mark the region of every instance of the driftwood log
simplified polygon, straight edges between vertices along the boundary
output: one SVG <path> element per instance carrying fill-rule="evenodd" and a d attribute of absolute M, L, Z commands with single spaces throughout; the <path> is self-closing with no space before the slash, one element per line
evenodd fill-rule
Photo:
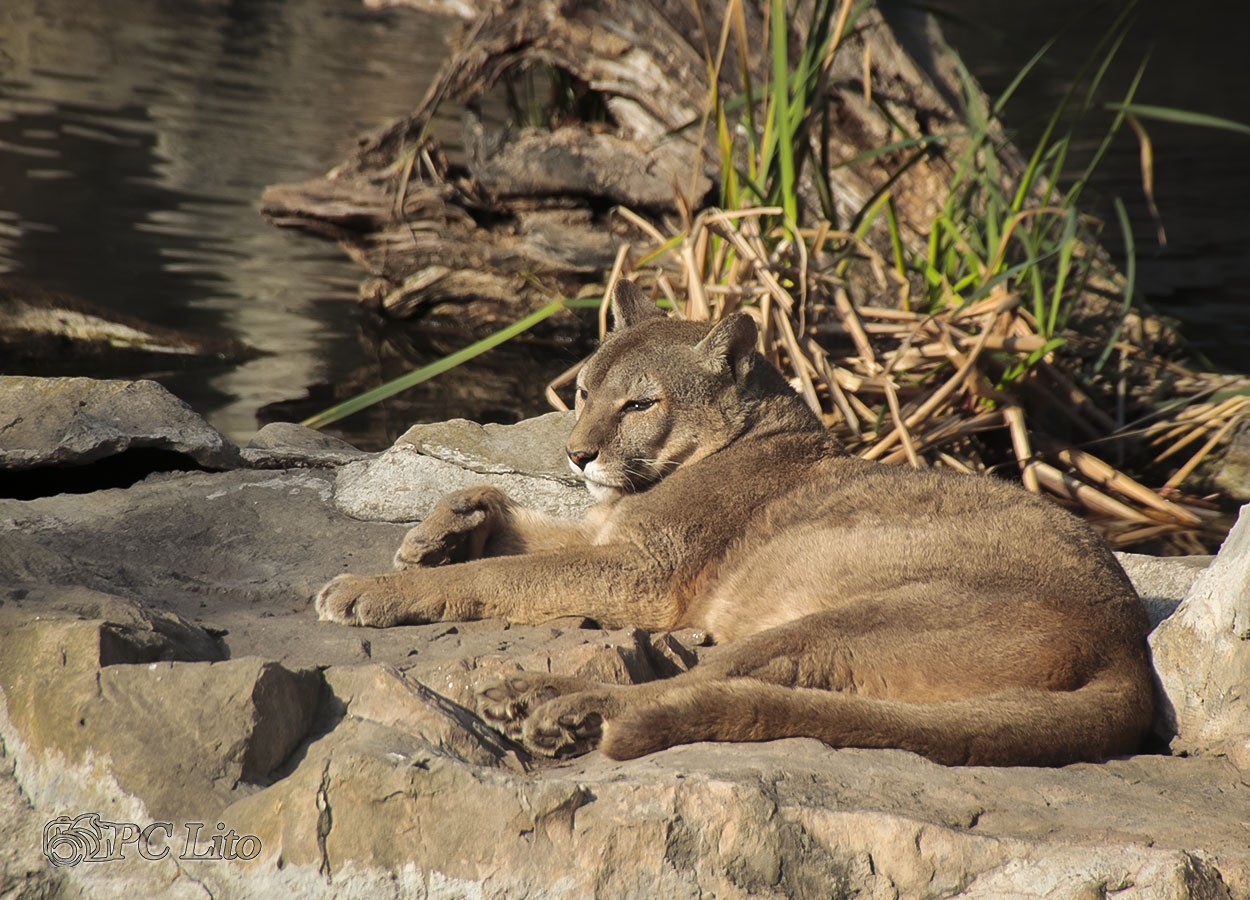
<path fill-rule="evenodd" d="M 49 291 L 27 279 L 5 274 L 0 277 L 0 370 L 6 374 L 45 375 L 80 375 L 87 371 L 107 372 L 110 376 L 148 373 L 241 362 L 257 357 L 258 351 L 237 340 L 207 337 L 188 331 L 170 329 L 60 293 Z"/>
<path fill-rule="evenodd" d="M 557 294 L 570 296 L 601 280 L 633 226 L 612 211 L 622 204 L 655 221 L 695 210 L 716 199 L 715 141 L 700 134 L 710 96 L 707 59 L 721 32 L 725 4 L 664 0 L 503 0 L 472 23 L 417 110 L 364 142 L 354 154 L 320 179 L 268 188 L 261 209 L 270 222 L 337 240 L 370 274 L 361 285 L 361 302 L 388 316 L 452 315 L 460 324 L 481 329 L 522 315 Z M 829 130 L 825 158 L 836 165 L 900 139 L 902 131 L 887 124 L 890 118 L 911 134 L 953 132 L 963 128 L 958 95 L 943 72 L 943 45 L 924 15 L 905 13 L 886 20 L 875 8 L 859 18 L 834 59 L 829 97 L 837 126 Z M 952 179 L 951 161 L 937 150 L 904 169 L 903 154 L 876 156 L 836 168 L 831 177 L 837 216 L 847 220 L 889 181 L 905 240 L 922 241 Z M 487 128 L 475 111 L 505 79 L 542 66 L 560 70 L 607 111 L 601 122 L 565 121 L 554 127 Z M 464 152 L 450 161 L 427 133 L 433 114 L 447 103 L 465 109 Z M 747 33 L 758 36 L 745 63 L 762 84 L 768 61 L 761 0 L 746 0 Z M 723 73 L 740 72 L 732 41 Z"/>

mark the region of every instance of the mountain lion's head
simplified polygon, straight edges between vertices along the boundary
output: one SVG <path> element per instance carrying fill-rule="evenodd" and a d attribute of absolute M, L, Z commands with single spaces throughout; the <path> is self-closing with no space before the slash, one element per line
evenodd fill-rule
<path fill-rule="evenodd" d="M 678 468 L 721 449 L 759 425 L 762 419 L 782 415 L 791 427 L 821 427 L 775 369 L 754 351 L 757 331 L 754 321 L 745 313 L 736 313 L 713 325 L 666 318 L 633 282 L 619 280 L 612 299 L 613 329 L 577 378 L 577 421 L 566 446 L 571 467 L 584 477 L 591 494 L 600 501 L 650 488 Z"/>

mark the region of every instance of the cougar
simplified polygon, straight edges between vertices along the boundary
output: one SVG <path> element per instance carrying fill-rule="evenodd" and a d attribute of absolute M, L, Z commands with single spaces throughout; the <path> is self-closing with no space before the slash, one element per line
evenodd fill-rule
<path fill-rule="evenodd" d="M 627 687 L 526 671 L 478 687 L 476 705 L 483 719 L 540 755 L 572 755 L 598 747 L 610 758 L 625 759 L 697 741 L 760 741 L 805 735 L 839 748 L 902 748 L 943 764 L 1058 765 L 1132 753 L 1149 727 L 1153 705 L 1143 604 L 1107 546 L 1089 526 L 1051 502 L 998 479 L 870 463 L 846 454 L 775 368 L 756 352 L 755 321 L 740 311 L 713 325 L 666 318 L 630 281 L 620 281 L 612 299 L 614 328 L 580 372 L 567 456 L 597 502 L 580 523 L 559 520 L 519 507 L 490 485 L 452 493 L 404 539 L 396 557 L 397 572 L 375 576 L 341 575 L 322 588 L 314 603 L 322 620 L 375 627 L 493 617 L 526 624 L 579 614 L 608 627 L 704 630 L 716 641 L 703 662 L 675 677 Z"/>

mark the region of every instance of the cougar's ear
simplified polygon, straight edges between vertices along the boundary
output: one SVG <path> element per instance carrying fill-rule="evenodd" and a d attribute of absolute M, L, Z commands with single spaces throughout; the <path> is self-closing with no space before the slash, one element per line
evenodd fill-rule
<path fill-rule="evenodd" d="M 611 301 L 611 309 L 613 317 L 613 325 L 611 330 L 615 332 L 630 328 L 648 319 L 664 315 L 634 282 L 622 278 L 617 281 Z"/>
<path fill-rule="evenodd" d="M 754 355 L 758 327 L 747 313 L 737 312 L 718 322 L 703 340 L 698 343 L 695 348 L 707 361 L 712 369 L 728 368 L 737 381 L 747 372 Z"/>

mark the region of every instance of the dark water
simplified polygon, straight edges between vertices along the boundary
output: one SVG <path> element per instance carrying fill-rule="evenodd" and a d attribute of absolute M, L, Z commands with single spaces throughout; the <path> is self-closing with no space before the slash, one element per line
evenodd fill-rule
<path fill-rule="evenodd" d="M 221 371 L 156 374 L 228 435 L 244 441 L 256 427 L 257 409 L 313 393 L 312 401 L 282 405 L 269 413 L 299 418 L 327 404 L 331 385 L 368 387 L 464 344 L 466 336 L 378 326 L 356 311 L 353 297 L 361 272 L 332 245 L 265 225 L 255 208 L 267 184 L 314 177 L 347 155 L 356 136 L 415 106 L 444 56 L 444 35 L 455 25 L 408 10 L 368 11 L 356 0 L 4 0 L 0 7 L 0 272 L 13 272 L 54 289 L 164 325 L 243 340 L 267 354 Z M 1160 250 L 1140 197 L 1136 143 L 1126 134 L 1115 146 L 1095 190 L 1124 196 L 1136 216 L 1143 285 L 1152 298 L 1191 325 L 1190 334 L 1215 361 L 1244 370 L 1250 342 L 1250 138 L 1152 125 L 1158 164 L 1158 196 L 1171 242 Z M 1248 14 L 1224 1 L 1184 10 L 1155 1 L 1143 7 L 1114 83 L 1152 46 L 1154 59 L 1138 100 L 1250 120 L 1244 59 Z M 506 421 L 542 409 L 542 384 L 574 356 L 567 348 L 530 345 L 492 353 L 470 375 L 458 374 L 410 393 L 410 400 L 349 421 L 344 432 L 363 446 L 383 445 L 414 419 L 458 415 Z M 1045 37 L 1090 5 L 1067 0 L 1027 6 L 971 0 L 958 4 L 959 15 L 979 25 L 954 29 L 953 38 L 990 91 L 1000 89 Z M 1078 23 L 1008 112 L 1025 139 L 1036 132 L 1107 16 Z M 438 125 L 454 138 L 455 122 Z"/>
<path fill-rule="evenodd" d="M 1138 266 L 1138 285 L 1151 305 L 1181 321 L 1183 334 L 1217 367 L 1231 371 L 1250 372 L 1250 148 L 1250 135 L 1143 119 L 1153 147 L 1156 201 L 1168 242 L 1160 247 L 1142 187 L 1140 144 L 1128 127 L 1122 129 L 1094 176 L 1083 204 L 1108 221 L 1105 244 L 1120 255 L 1123 245 L 1110 201 L 1120 196 L 1130 213 Z M 1140 64 L 1147 64 L 1134 102 L 1212 115 L 1250 125 L 1250 71 L 1246 56 L 1250 40 L 1250 7 L 1225 0 L 1186 5 L 1147 0 L 1134 8 L 1126 40 L 1113 58 L 1098 95 L 1099 104 L 1122 101 Z M 1030 152 L 1069 85 L 1125 4 L 1076 0 L 1007 4 L 986 0 L 938 1 L 946 13 L 945 33 L 991 97 L 997 97 L 1048 39 L 1058 34 L 1055 46 L 1021 85 L 1006 111 L 1006 122 L 1023 151 Z M 1097 110 L 1077 124 L 1078 141 L 1068 169 L 1079 173 L 1110 126 L 1111 113 Z"/>
<path fill-rule="evenodd" d="M 246 440 L 256 428 L 258 407 L 302 396 L 310 385 L 322 400 L 278 410 L 301 417 L 325 407 L 329 384 L 371 386 L 464 345 L 463 335 L 423 335 L 400 327 L 387 333 L 357 311 L 354 295 L 362 272 L 332 244 L 267 225 L 257 213 L 259 195 L 267 184 L 318 176 L 350 152 L 358 136 L 415 107 L 445 56 L 445 36 L 455 23 L 406 10 L 368 11 L 356 0 L 3 0 L 0 4 L 0 272 L 165 326 L 242 340 L 266 354 L 242 365 L 221 370 L 154 374 L 236 440 Z M 404 415 L 444 418 L 460 411 L 505 420 L 542 407 L 540 379 L 509 374 L 536 367 L 532 348 L 496 353 L 475 389 L 442 385 L 416 391 Z M 348 427 L 352 438 L 376 445 L 404 428 L 379 411 Z M 450 137 L 459 133 L 457 122 L 439 123 Z M 539 371 L 560 369 L 558 360 L 539 366 Z"/>

